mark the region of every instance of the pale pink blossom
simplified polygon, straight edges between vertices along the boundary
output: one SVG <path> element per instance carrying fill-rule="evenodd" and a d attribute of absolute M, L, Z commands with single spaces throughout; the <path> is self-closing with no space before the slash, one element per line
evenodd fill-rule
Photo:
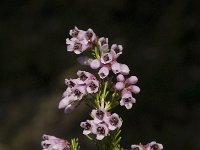
<path fill-rule="evenodd" d="M 125 93 L 124 95 L 123 93 L 121 100 L 120 99 L 120 104 L 121 106 L 125 106 L 127 109 L 131 109 L 134 102 L 135 103 L 136 102 L 135 98 L 133 98 L 131 93 Z"/>
<path fill-rule="evenodd" d="M 100 51 L 108 50 L 108 38 L 107 38 L 102 37 L 98 39 L 98 44 L 100 48 Z"/>
<path fill-rule="evenodd" d="M 101 63 L 106 64 L 108 64 L 113 61 L 113 58 L 111 54 L 109 53 L 103 53 L 101 56 Z"/>
<path fill-rule="evenodd" d="M 88 120 L 85 122 L 81 122 L 80 126 L 83 128 L 84 128 L 83 133 L 85 135 L 87 135 L 94 132 L 94 129 L 95 125 L 92 120 Z"/>
<path fill-rule="evenodd" d="M 120 128 L 122 126 L 122 122 L 120 117 L 119 119 L 119 115 L 115 113 L 106 118 L 105 122 L 107 123 L 109 129 L 111 130 L 115 130 L 116 128 Z"/>
<path fill-rule="evenodd" d="M 105 120 L 108 115 L 108 111 L 107 113 L 104 108 L 98 108 L 100 109 L 96 109 L 92 110 L 91 114 L 94 118 L 94 123 L 96 123 L 96 124 L 101 122 Z"/>
<path fill-rule="evenodd" d="M 109 68 L 105 66 L 101 68 L 98 73 L 101 79 L 102 78 L 103 79 L 109 75 Z"/>
<path fill-rule="evenodd" d="M 120 54 L 121 56 L 123 48 L 122 45 L 113 44 L 111 47 L 110 53 L 112 54 L 115 59 L 119 57 Z"/>
<path fill-rule="evenodd" d="M 95 80 L 90 80 L 87 82 L 86 89 L 88 93 L 96 93 L 98 91 L 99 87 L 99 81 Z"/>
<path fill-rule="evenodd" d="M 96 137 L 97 140 L 101 140 L 106 136 L 108 135 L 109 130 L 106 124 L 102 123 L 103 124 L 97 124 L 95 128 L 95 131 L 93 132 L 95 132 L 97 136 Z"/>
<path fill-rule="evenodd" d="M 88 47 L 85 41 L 80 41 L 77 39 L 75 38 L 70 39 L 72 40 L 66 39 L 67 49 L 67 51 L 74 51 L 75 54 L 79 54 L 86 50 L 87 48 L 88 50 Z"/>
<path fill-rule="evenodd" d="M 89 43 L 90 44 L 96 41 L 96 37 L 97 38 L 95 33 L 94 33 L 92 29 L 89 28 L 85 33 L 85 37 L 86 39 Z"/>
<path fill-rule="evenodd" d="M 52 136 L 44 134 L 43 137 L 43 141 L 41 143 L 43 150 L 70 150 L 69 142 L 66 140 L 61 139 L 54 136 Z"/>
<path fill-rule="evenodd" d="M 85 36 L 85 32 L 87 31 L 79 30 L 75 25 L 75 28 L 69 31 L 70 36 L 73 36 L 71 37 L 76 38 L 81 41 L 82 40 L 84 40 Z"/>
<path fill-rule="evenodd" d="M 142 147 L 144 146 L 138 145 L 131 145 L 131 150 L 146 150 Z"/>

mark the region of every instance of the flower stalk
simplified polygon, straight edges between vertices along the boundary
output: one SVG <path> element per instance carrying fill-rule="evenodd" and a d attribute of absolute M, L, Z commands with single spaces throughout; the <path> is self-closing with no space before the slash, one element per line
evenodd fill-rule
<path fill-rule="evenodd" d="M 80 64 L 89 66 L 93 71 L 92 73 L 85 71 L 77 70 L 77 78 L 64 79 L 67 87 L 58 106 L 59 109 L 64 109 L 64 113 L 72 113 L 83 101 L 91 110 L 90 117 L 92 118 L 82 122 L 79 124 L 83 129 L 83 134 L 96 145 L 96 149 L 101 150 L 119 150 L 123 149 L 120 143 L 121 139 L 121 128 L 123 121 L 121 117 L 116 113 L 111 113 L 114 107 L 119 106 L 123 106 L 128 110 L 132 108 L 136 102 L 135 95 L 140 92 L 140 88 L 136 84 L 139 79 L 135 76 L 129 76 L 130 70 L 127 64 L 119 63 L 117 59 L 123 53 L 123 49 L 122 45 L 114 44 L 110 47 L 108 43 L 108 38 L 96 36 L 93 30 L 89 29 L 85 31 L 76 27 L 69 32 L 71 38 L 66 38 L 67 51 L 72 52 L 78 55 L 87 52 L 88 56 L 82 56 L 77 59 Z M 78 138 L 71 139 L 71 142 L 53 136 L 45 135 L 44 134 L 42 144 L 43 150 L 81 150 L 78 142 Z M 151 143 L 144 145 L 132 145 L 131 150 L 163 150 L 163 145 L 152 141 Z"/>

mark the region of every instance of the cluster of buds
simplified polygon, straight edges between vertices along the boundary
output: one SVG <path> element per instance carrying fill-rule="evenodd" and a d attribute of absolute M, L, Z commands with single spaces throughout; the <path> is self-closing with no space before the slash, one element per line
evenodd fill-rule
<path fill-rule="evenodd" d="M 45 140 L 41 142 L 41 144 L 43 148 L 43 150 L 70 150 L 70 146 L 68 145 L 70 145 L 68 141 L 66 140 L 61 139 L 54 136 L 47 135 L 43 135 L 43 140 Z"/>
<path fill-rule="evenodd" d="M 67 86 L 68 86 L 66 90 L 63 94 L 63 98 L 60 102 L 58 108 L 59 106 L 59 109 L 65 108 L 65 112 L 68 113 L 72 111 L 76 107 L 79 105 L 83 97 L 84 96 L 88 94 L 96 93 L 98 90 L 99 86 L 99 82 L 94 75 L 88 72 L 84 71 L 78 71 L 77 74 L 78 78 L 76 79 L 66 79 L 65 82 Z"/>
<path fill-rule="evenodd" d="M 117 59 L 122 53 L 123 48 L 122 45 L 112 44 L 110 51 L 108 48 L 108 44 L 105 38 L 100 38 L 98 43 L 99 43 L 100 50 L 100 54 L 99 58 L 98 58 L 91 60 L 89 64 L 92 69 L 99 69 L 98 73 L 100 77 L 101 78 L 103 79 L 109 75 L 109 71 L 112 70 L 113 73 L 116 74 L 120 73 L 124 75 L 128 75 L 130 71 L 129 67 L 125 64 L 118 63 L 117 60 Z M 104 42 L 101 40 L 104 39 Z M 103 43 L 105 44 L 102 44 Z"/>
<path fill-rule="evenodd" d="M 96 42 L 97 37 L 96 36 L 92 29 L 88 29 L 87 31 L 79 30 L 76 26 L 74 29 L 70 30 L 69 34 L 73 37 L 71 39 L 67 38 L 66 40 L 67 48 L 68 51 L 72 51 L 77 54 L 79 54 L 85 51 L 86 50 L 91 49 Z"/>
<path fill-rule="evenodd" d="M 85 122 L 81 122 L 80 126 L 83 128 L 84 128 L 83 134 L 86 135 L 90 134 L 91 133 L 96 134 L 96 138 L 97 140 L 101 140 L 106 136 L 110 133 L 109 132 L 121 127 L 122 125 L 122 119 L 117 115 L 119 114 L 114 113 L 112 114 L 106 111 L 102 108 L 98 109 L 96 109 L 92 110 L 91 114 L 93 118 L 93 120 L 88 120 Z"/>
<path fill-rule="evenodd" d="M 127 109 L 131 109 L 132 108 L 132 104 L 136 102 L 136 100 L 137 99 L 133 98 L 132 93 L 134 94 L 138 94 L 140 92 L 140 88 L 139 87 L 135 85 L 137 83 L 138 79 L 136 76 L 130 76 L 129 78 L 125 79 L 125 77 L 121 74 L 119 74 L 116 79 L 117 79 L 117 83 L 115 85 L 115 89 L 121 92 L 121 97 L 120 104 L 121 106 L 125 106 Z"/>
<path fill-rule="evenodd" d="M 155 142 L 156 141 L 154 141 L 150 143 L 145 145 L 139 144 L 141 145 L 131 145 L 131 150 L 163 150 L 163 145 Z"/>

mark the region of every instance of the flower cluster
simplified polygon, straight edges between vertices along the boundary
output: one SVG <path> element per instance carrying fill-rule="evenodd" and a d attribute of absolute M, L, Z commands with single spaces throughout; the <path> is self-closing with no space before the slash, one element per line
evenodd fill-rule
<path fill-rule="evenodd" d="M 154 141 L 150 143 L 145 145 L 139 144 L 141 145 L 131 145 L 131 150 L 163 150 L 163 145 L 155 142 L 156 141 Z"/>
<path fill-rule="evenodd" d="M 108 48 L 108 43 L 105 43 L 108 41 L 104 38 L 100 38 L 99 41 L 102 39 L 104 39 L 104 42 L 98 42 L 99 44 L 100 50 L 100 54 L 99 58 L 94 59 L 90 62 L 90 66 L 92 69 L 96 69 L 100 68 L 98 72 L 99 76 L 103 79 L 109 75 L 109 71 L 112 70 L 113 73 L 116 74 L 120 73 L 124 75 L 128 75 L 130 71 L 129 67 L 127 65 L 123 64 L 117 62 L 117 59 L 122 53 L 123 48 L 122 45 L 112 44 L 110 51 Z M 102 44 L 103 43 L 105 44 Z"/>
<path fill-rule="evenodd" d="M 43 135 L 43 140 L 45 140 L 41 142 L 41 144 L 43 148 L 43 150 L 70 150 L 69 142 L 65 140 L 58 138 L 54 136 L 47 135 Z"/>
<path fill-rule="evenodd" d="M 110 133 L 108 132 L 111 131 L 112 131 L 116 129 L 116 128 L 120 128 L 122 125 L 122 121 L 118 114 L 114 113 L 112 114 L 106 111 L 102 108 L 98 109 L 96 109 L 92 110 L 91 114 L 93 118 L 93 120 L 88 120 L 85 122 L 81 122 L 80 126 L 83 128 L 84 128 L 83 134 L 86 135 L 87 135 L 91 133 L 98 135 L 96 137 L 97 140 L 101 140 Z"/>
<path fill-rule="evenodd" d="M 69 34 L 71 34 L 69 35 L 73 37 L 71 39 L 67 38 L 66 41 L 67 47 L 67 51 L 73 51 L 74 53 L 79 54 L 85 51 L 86 50 L 90 49 L 96 42 L 97 37 L 96 36 L 92 29 L 88 29 L 87 31 L 79 30 L 76 26 L 74 29 L 70 30 Z"/>
<path fill-rule="evenodd" d="M 138 94 L 140 92 L 140 88 L 139 87 L 135 85 L 137 83 L 138 79 L 136 76 L 130 76 L 129 78 L 125 79 L 125 77 L 121 74 L 119 74 L 116 79 L 117 79 L 117 83 L 115 85 L 115 89 L 121 92 L 121 97 L 120 104 L 121 106 L 125 106 L 127 109 L 131 109 L 132 108 L 132 104 L 136 102 L 135 98 L 133 98 L 132 93 L 134 94 Z"/>
<path fill-rule="evenodd" d="M 99 87 L 99 82 L 94 75 L 88 72 L 84 71 L 78 71 L 77 74 L 78 78 L 76 79 L 66 79 L 65 82 L 67 86 L 68 86 L 66 90 L 63 94 L 63 98 L 60 102 L 58 108 L 59 106 L 59 109 L 65 108 L 65 112 L 67 113 L 72 111 L 73 109 L 79 105 L 83 97 L 84 96 L 88 94 L 96 93 L 98 91 Z"/>
<path fill-rule="evenodd" d="M 58 109 L 64 109 L 64 112 L 68 113 L 75 109 L 82 101 L 85 101 L 87 105 L 93 109 L 91 113 L 92 120 L 86 120 L 85 122 L 81 122 L 80 125 L 83 129 L 83 134 L 87 136 L 90 140 L 94 142 L 99 150 L 104 149 L 122 150 L 123 149 L 120 143 L 121 137 L 120 137 L 122 121 L 118 114 L 108 112 L 118 105 L 124 106 L 128 109 L 131 109 L 136 100 L 134 94 L 138 94 L 140 92 L 140 88 L 136 84 L 139 79 L 135 76 L 128 76 L 130 72 L 129 67 L 125 64 L 117 62 L 119 57 L 123 51 L 122 45 L 114 44 L 109 47 L 108 38 L 96 36 L 92 29 L 85 30 L 81 30 L 76 27 L 69 32 L 71 38 L 66 38 L 67 50 L 76 54 L 80 54 L 87 50 L 87 56 L 80 56 L 77 61 L 83 65 L 88 65 L 96 73 L 94 74 L 84 71 L 78 71 L 77 74 L 78 77 L 74 79 L 65 79 L 65 83 L 67 87 L 66 91 L 63 93 L 63 97 L 59 104 Z M 49 135 L 43 135 L 43 141 L 41 143 L 43 150 L 80 150 L 80 147 L 76 138 L 72 139 L 70 143 L 68 141 Z M 131 150 L 163 150 L 163 145 L 152 141 L 151 143 L 144 145 L 131 145 Z"/>

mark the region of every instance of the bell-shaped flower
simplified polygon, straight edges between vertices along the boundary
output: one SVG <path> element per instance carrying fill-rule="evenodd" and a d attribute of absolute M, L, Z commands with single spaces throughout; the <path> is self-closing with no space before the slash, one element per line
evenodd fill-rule
<path fill-rule="evenodd" d="M 108 64 L 113 61 L 113 58 L 111 54 L 109 53 L 102 53 L 101 58 L 101 63 L 106 64 Z"/>
<path fill-rule="evenodd" d="M 107 124 L 109 129 L 111 130 L 115 130 L 116 128 L 120 128 L 122 126 L 122 122 L 118 115 L 118 114 L 115 113 L 111 115 L 112 116 L 107 117 L 105 121 Z"/>
<path fill-rule="evenodd" d="M 96 93 L 98 91 L 99 87 L 99 81 L 97 80 L 90 80 L 87 82 L 86 89 L 88 93 Z"/>
<path fill-rule="evenodd" d="M 148 144 L 147 145 L 147 150 L 163 150 L 163 145 L 155 142 L 154 140 L 153 142 L 152 142 Z"/>
<path fill-rule="evenodd" d="M 131 145 L 131 150 L 147 150 L 145 149 L 144 149 L 142 145 Z"/>
<path fill-rule="evenodd" d="M 97 140 L 101 140 L 106 136 L 108 135 L 109 130 L 106 124 L 104 123 L 100 124 L 102 123 L 100 123 L 96 125 L 95 130 L 96 131 L 94 131 L 97 136 L 96 137 Z"/>
<path fill-rule="evenodd" d="M 81 122 L 80 126 L 83 128 L 84 128 L 83 134 L 86 135 L 87 135 L 94 132 L 94 129 L 95 125 L 92 120 L 88 120 L 85 122 Z"/>
<path fill-rule="evenodd" d="M 102 37 L 98 39 L 98 44 L 100 48 L 100 51 L 108 50 L 109 46 L 108 45 L 108 38 L 107 38 Z"/>
<path fill-rule="evenodd" d="M 92 110 L 91 114 L 94 118 L 94 123 L 97 123 L 95 124 L 99 123 L 103 121 L 105 121 L 106 117 L 108 117 L 108 112 L 106 112 L 104 108 L 98 108 L 100 109 L 96 109 Z"/>
<path fill-rule="evenodd" d="M 120 54 L 121 56 L 123 48 L 122 45 L 113 44 L 111 47 L 111 48 L 110 52 L 115 59 L 119 57 Z"/>
<path fill-rule="evenodd" d="M 69 34 L 74 38 L 76 38 L 81 41 L 82 40 L 84 40 L 85 36 L 85 32 L 87 32 L 79 29 L 75 26 L 75 28 L 69 31 Z"/>
<path fill-rule="evenodd" d="M 127 92 L 128 93 L 124 93 L 122 96 L 121 101 L 120 99 L 120 104 L 121 106 L 125 106 L 127 109 L 131 109 L 134 102 L 135 103 L 136 102 L 135 98 L 133 98 L 131 93 Z"/>
<path fill-rule="evenodd" d="M 78 85 L 73 88 L 72 89 L 72 94 L 76 97 L 77 97 L 78 100 L 81 100 L 82 98 L 86 93 L 86 86 Z"/>
<path fill-rule="evenodd" d="M 88 50 L 88 47 L 85 41 L 80 41 L 77 39 L 75 38 L 70 39 L 72 40 L 66 39 L 67 49 L 67 51 L 74 51 L 75 54 L 79 54 L 86 50 L 87 48 Z"/>
<path fill-rule="evenodd" d="M 109 75 L 109 68 L 107 66 L 103 66 L 99 71 L 98 73 L 101 79 L 102 78 L 103 79 Z"/>
<path fill-rule="evenodd" d="M 82 82 L 83 80 L 84 84 L 89 78 L 89 80 L 96 79 L 96 77 L 92 74 L 88 72 L 84 71 L 80 71 L 80 69 L 77 73 L 77 75 Z"/>
<path fill-rule="evenodd" d="M 85 37 L 88 42 L 91 43 L 95 42 L 97 37 L 96 36 L 96 35 L 93 31 L 92 29 L 88 29 L 85 33 Z"/>
<path fill-rule="evenodd" d="M 78 84 L 78 80 L 76 79 L 65 79 L 65 84 L 69 87 L 71 88 L 76 87 L 74 86 Z"/>
<path fill-rule="evenodd" d="M 68 145 L 70 145 L 68 141 L 66 140 L 61 139 L 54 136 L 47 135 L 43 135 L 43 141 L 41 143 L 43 150 L 70 150 L 70 146 Z"/>

